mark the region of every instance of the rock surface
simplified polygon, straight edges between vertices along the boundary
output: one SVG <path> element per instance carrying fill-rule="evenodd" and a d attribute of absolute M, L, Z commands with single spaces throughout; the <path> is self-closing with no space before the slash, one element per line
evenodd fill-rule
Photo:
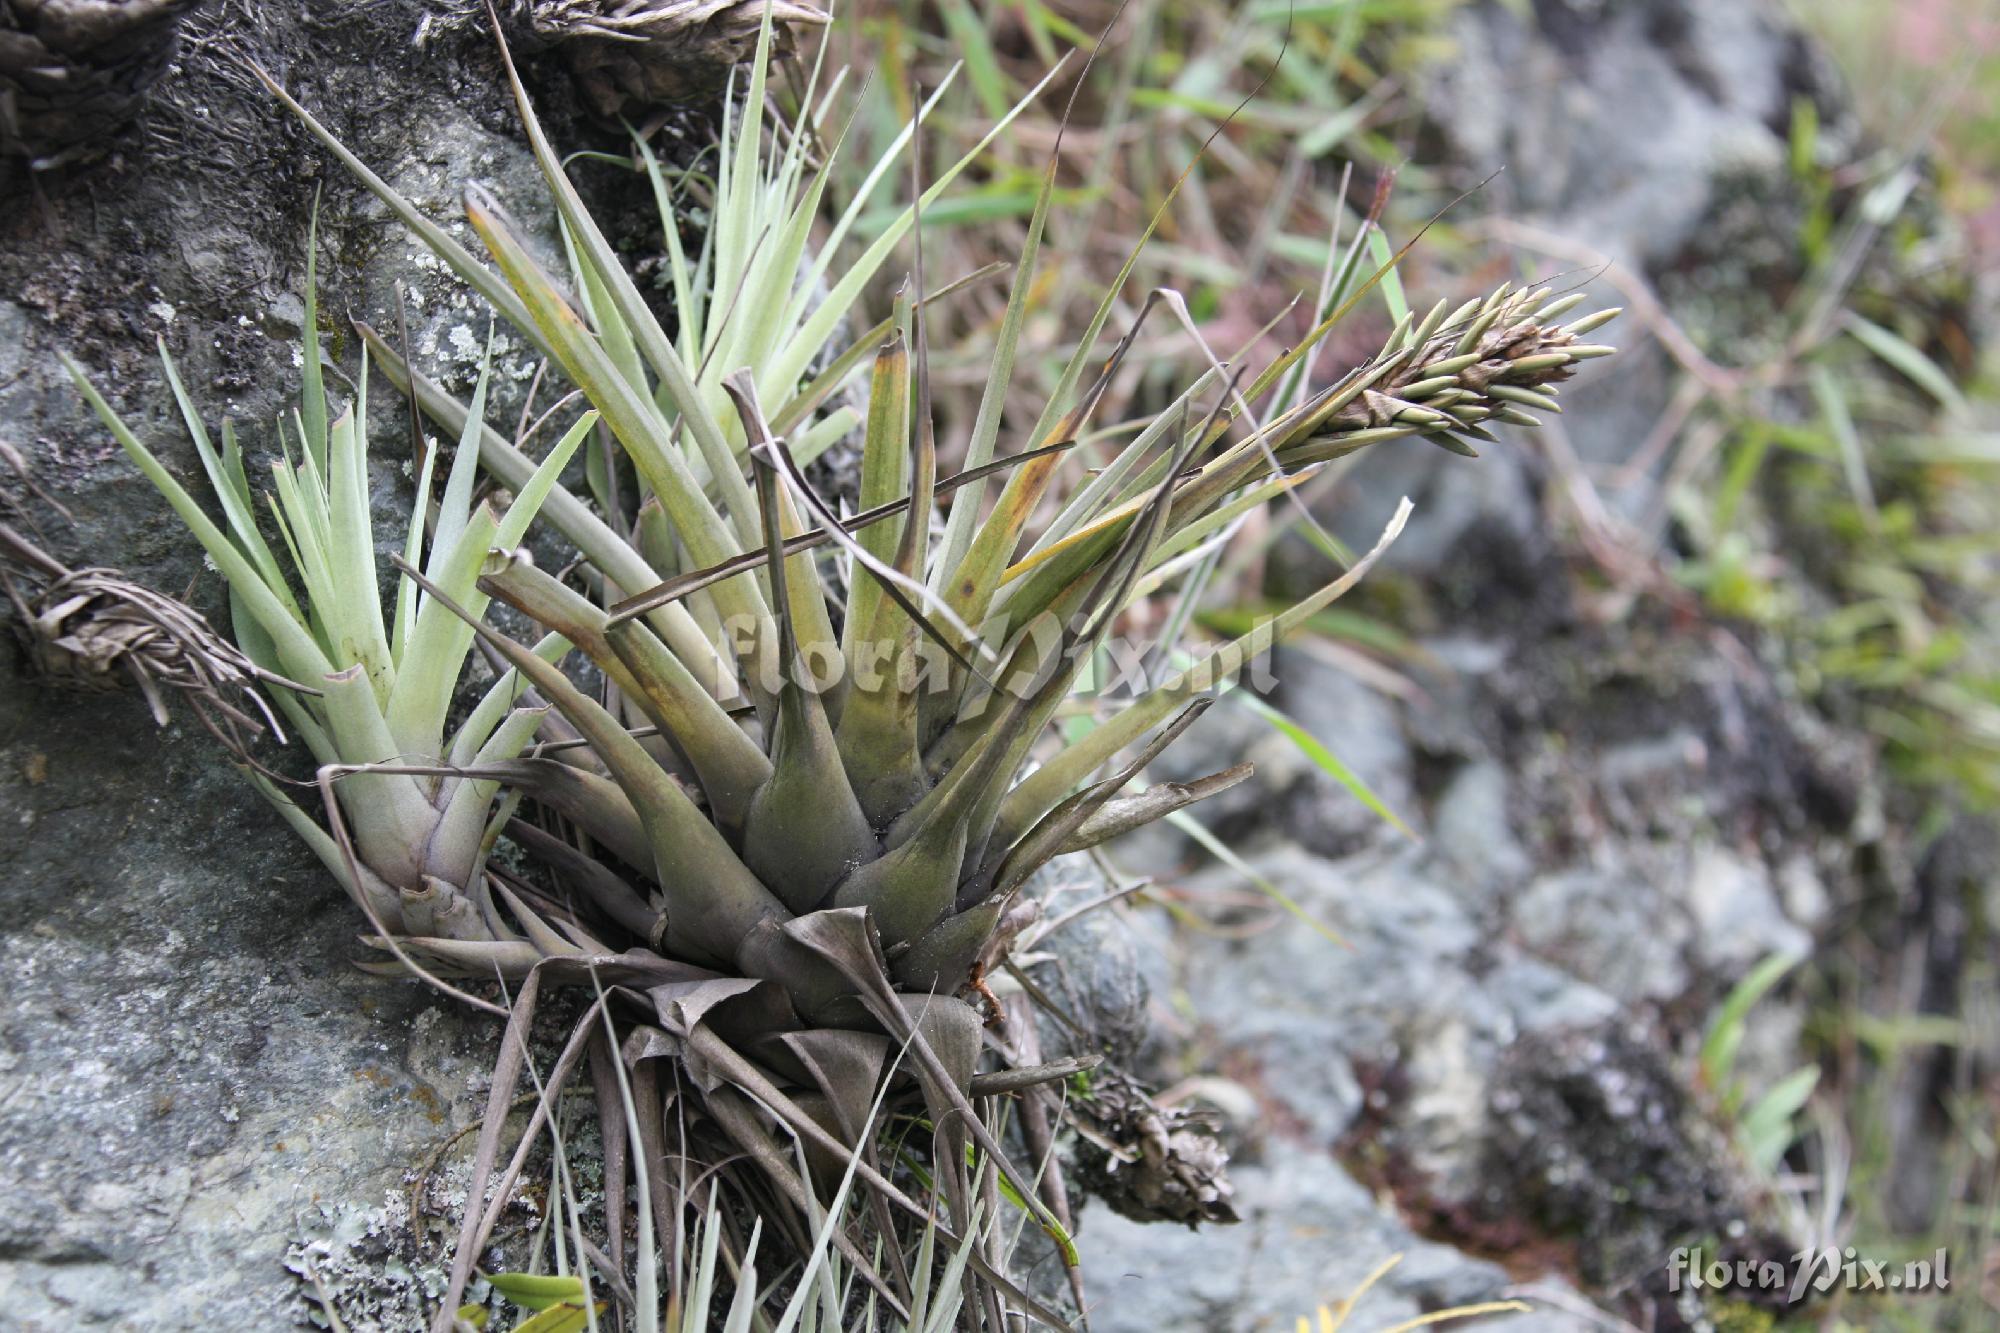
<path fill-rule="evenodd" d="M 303 1289 L 283 1265 L 289 1245 L 345 1214 L 388 1206 L 443 1137 L 475 1115 L 498 1030 L 407 986 L 385 985 L 345 966 L 358 952 L 350 906 L 271 814 L 244 803 L 205 735 L 158 737 L 129 699 L 62 701 L 16 687 L 0 694 L 0 891 L 6 922 L 0 953 L 7 1003 L 0 1015 L 0 1062 L 7 1091 L 0 1113 L 0 1172 L 10 1203 L 0 1224 L 0 1288 L 11 1327 L 45 1333 L 82 1329 L 289 1328 L 304 1315 Z"/>
<path fill-rule="evenodd" d="M 1354 699 L 1312 654 L 1281 655 L 1275 699 L 1386 794 L 1417 836 L 1325 819 L 1322 812 L 1355 797 L 1310 764 L 1262 765 L 1248 799 L 1201 813 L 1249 864 L 1187 871 L 1202 854 L 1166 838 L 1111 850 L 1120 868 L 1159 874 L 1201 928 L 1134 913 L 1153 993 L 1157 1080 L 1228 1116 L 1247 1212 L 1278 1230 L 1290 1225 L 1289 1182 L 1301 1172 L 1344 1171 L 1395 1202 L 1372 1234 L 1411 1246 L 1419 1236 L 1502 1264 L 1458 1273 L 1483 1300 L 1538 1277 L 1573 1307 L 1572 1283 L 1615 1294 L 1627 1318 L 1664 1308 L 1664 1258 L 1689 1236 L 1732 1236 L 1760 1246 L 1760 1190 L 1693 1086 L 1693 1049 L 1725 992 L 1767 956 L 1809 954 L 1830 890 L 1866 833 L 1853 819 L 1862 802 L 1813 794 L 1866 775 L 1816 769 L 1805 720 L 1760 674 L 1642 620 L 1615 638 L 1497 596 L 1455 638 L 1424 641 L 1417 700 Z M 1180 1277 L 1177 1263 L 1154 1264 L 1142 1240 L 1101 1242 L 1085 1231 L 1090 1273 L 1158 1272 L 1148 1298 L 1205 1307 L 1233 1277 Z M 1796 1007 L 1765 1000 L 1735 1071 L 1750 1088 L 1767 1088 L 1796 1066 Z M 1187 767 L 1216 767 L 1288 742 L 1227 703 Z M 1300 1289 L 1281 1283 L 1202 1327 L 1230 1328 L 1295 1317 Z"/>
<path fill-rule="evenodd" d="M 368 1259 L 375 1288 L 350 1328 L 413 1328 L 424 1254 L 386 1255 L 368 1231 L 408 1224 L 407 1177 L 479 1112 L 498 1031 L 489 1021 L 415 988 L 354 973 L 357 924 L 351 905 L 185 713 L 159 735 L 135 696 L 62 696 L 25 679 L 10 645 L 0 665 L 0 1175 L 0 1304 L 9 1327 L 44 1333 L 83 1329 L 287 1329 L 307 1318 L 306 1284 L 285 1263 L 295 1244 L 312 1243 L 310 1267 L 337 1286 L 344 1266 Z M 541 189 L 485 38 L 437 31 L 421 2 L 264 6 L 215 0 L 188 20 L 181 56 L 141 123 L 99 164 L 41 176 L 0 208 L 0 436 L 28 470 L 6 482 L 4 517 L 73 562 L 106 562 L 214 612 L 221 589 L 163 503 L 85 411 L 55 361 L 67 349 L 181 476 L 196 469 L 153 354 L 163 338 L 209 418 L 235 417 L 255 465 L 274 445 L 267 426 L 295 385 L 306 228 L 318 189 L 328 344 L 351 367 L 347 310 L 393 329 L 393 283 L 411 288 L 410 336 L 419 358 L 462 380 L 476 364 L 486 325 L 464 293 L 419 260 L 396 227 L 229 62 L 255 56 L 364 156 L 442 220 L 456 217 L 459 186 L 480 177 L 533 222 Z M 571 123 L 562 78 L 534 83 L 556 133 Z M 502 348 L 507 383 L 527 374 Z"/>
<path fill-rule="evenodd" d="M 1503 1295 L 1533 1301 L 1532 1327 L 1550 1333 L 1579 1333 L 1603 1326 L 1563 1307 L 1575 1298 L 1568 1292 L 1518 1290 L 1504 1269 L 1416 1237 L 1349 1174 L 1324 1157 L 1306 1155 L 1239 1167 L 1235 1174 L 1244 1221 L 1235 1227 L 1194 1231 L 1131 1222 L 1094 1203 L 1084 1214 L 1080 1232 L 1086 1255 L 1086 1292 L 1093 1305 L 1091 1327 L 1113 1333 L 1182 1329 L 1217 1333 L 1286 1328 L 1354 1295 L 1377 1266 L 1399 1255 L 1399 1261 L 1354 1307 L 1359 1328 L 1386 1328 L 1437 1309 L 1472 1304 Z"/>

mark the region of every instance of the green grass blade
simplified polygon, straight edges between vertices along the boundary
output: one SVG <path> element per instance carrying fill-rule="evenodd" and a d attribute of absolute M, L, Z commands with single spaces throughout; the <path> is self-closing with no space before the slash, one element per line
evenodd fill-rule
<path fill-rule="evenodd" d="M 661 583 L 661 577 L 632 544 L 616 532 L 576 496 L 557 484 L 550 487 L 542 506 L 542 515 L 617 587 L 630 595 Z M 705 634 L 684 608 L 675 603 L 648 612 L 647 621 L 713 696 L 727 700 L 737 693 L 734 662 L 719 652 L 715 637 Z M 471 417 L 465 407 L 420 372 L 414 374 L 371 327 L 357 322 L 356 326 L 371 352 L 400 388 L 408 390 L 413 378 L 420 408 L 445 430 L 463 434 Z M 528 485 L 538 465 L 489 426 L 478 431 L 478 454 L 481 465 L 517 494 Z"/>
<path fill-rule="evenodd" d="M 1843 317 L 1848 332 L 1879 359 L 1908 378 L 1956 417 L 1965 420 L 1970 408 L 1963 394 L 1945 372 L 1913 345 L 1898 335 L 1849 312 Z"/>
<path fill-rule="evenodd" d="M 1248 880 L 1258 891 L 1334 945 L 1348 948 L 1348 942 L 1329 926 L 1317 919 L 1293 898 L 1241 857 L 1226 843 L 1185 811 L 1175 811 L 1165 817 L 1167 821 L 1225 865 Z"/>
<path fill-rule="evenodd" d="M 753 499 L 718 418 L 708 408 L 694 378 L 648 308 L 621 261 L 588 212 L 544 134 L 525 89 L 503 43 L 502 60 L 529 141 L 561 217 L 575 239 L 581 260 L 594 271 L 614 309 L 663 383 L 722 490 L 729 511 L 737 523 L 747 525 L 754 517 Z M 549 326 L 550 302 L 568 309 L 522 248 L 511 259 L 495 252 L 509 283 L 535 318 L 571 377 L 605 413 L 608 423 L 663 499 L 674 500 L 653 474 L 661 469 L 661 459 L 640 454 L 679 453 L 653 429 L 627 434 L 610 403 L 601 398 L 603 369 L 593 368 L 596 389 L 576 377 L 578 334 L 588 338 L 579 321 L 575 330 Z M 492 250 L 490 227 L 498 209 L 468 193 L 468 209 L 487 215 L 489 226 L 474 225 Z M 591 338 L 590 352 L 609 369 L 611 360 Z M 692 550 L 711 534 L 685 534 Z M 686 532 L 691 520 L 676 512 L 676 523 Z M 524 280 L 548 291 L 522 291 Z M 746 536 L 738 550 L 751 545 Z"/>
<path fill-rule="evenodd" d="M 411 754 L 438 754 L 452 697 L 472 640 L 472 629 L 450 605 L 433 605 L 427 597 L 418 615 L 405 675 L 387 706 L 391 728 Z M 504 519 L 495 519 L 484 505 L 447 549 L 433 550 L 434 585 L 443 588 L 450 599 L 472 605 L 476 616 L 486 603 L 475 587 L 489 549 L 516 546 L 556 479 L 596 423 L 595 413 L 586 413 L 562 438 L 517 495 Z"/>
<path fill-rule="evenodd" d="M 1794 954 L 1779 953 L 1767 956 L 1732 988 L 1710 1025 L 1698 1055 L 1698 1064 L 1705 1087 L 1719 1095 L 1724 1092 L 1744 1035 L 1747 1018 L 1751 1009 L 1803 960 Z"/>
<path fill-rule="evenodd" d="M 1396 268 L 1399 256 L 1393 253 L 1385 235 L 1378 227 L 1369 227 L 1367 231 L 1367 243 L 1371 257 L 1378 266 L 1381 289 L 1391 320 L 1399 323 L 1410 318 L 1411 311 Z"/>
<path fill-rule="evenodd" d="M 168 383 L 211 484 L 221 504 L 232 535 L 251 561 L 268 588 L 303 622 L 304 618 L 293 599 L 284 574 L 258 528 L 241 469 L 240 451 L 235 448 L 233 431 L 225 424 L 225 456 L 217 456 L 198 410 L 184 386 L 162 337 L 157 346 Z"/>
<path fill-rule="evenodd" d="M 317 285 L 317 230 L 319 197 L 316 191 L 307 242 L 305 286 L 303 295 L 301 416 L 305 449 L 323 472 L 328 462 L 330 411 L 325 389 L 319 339 Z"/>
<path fill-rule="evenodd" d="M 1390 809 L 1362 778 L 1343 762 L 1322 742 L 1289 716 L 1248 691 L 1238 690 L 1229 695 L 1234 702 L 1262 718 L 1294 744 L 1318 768 L 1336 781 L 1372 812 L 1406 836 L 1414 839 L 1416 835 L 1404 821 Z"/>
<path fill-rule="evenodd" d="M 327 555 L 332 582 L 331 600 L 314 608 L 335 634 L 334 651 L 344 660 L 365 664 L 378 700 L 386 700 L 394 685 L 395 673 L 383 617 L 368 491 L 365 423 L 352 409 L 329 429 L 328 515 L 331 539 Z"/>
<path fill-rule="evenodd" d="M 1018 345 L 1055 182 L 1057 163 L 1053 155 L 1045 173 L 1015 268 L 994 351 L 994 359 L 984 387 L 965 456 L 965 467 L 979 467 L 992 457 L 1018 352 Z M 942 588 L 944 579 L 959 569 L 971 545 L 984 493 L 983 483 L 974 483 L 955 497 L 936 560 L 934 587 Z"/>

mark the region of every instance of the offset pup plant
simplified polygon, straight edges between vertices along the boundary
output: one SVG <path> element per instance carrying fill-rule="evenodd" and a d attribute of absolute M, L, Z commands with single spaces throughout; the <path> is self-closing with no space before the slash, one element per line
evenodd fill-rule
<path fill-rule="evenodd" d="M 167 498 L 229 584 L 234 632 L 240 649 L 263 677 L 299 682 L 303 688 L 275 689 L 274 699 L 325 770 L 346 774 L 335 789 L 352 856 L 259 770 L 243 769 L 382 931 L 485 940 L 508 937 L 482 872 L 497 782 L 465 776 L 469 769 L 516 757 L 533 739 L 544 710 L 515 706 L 520 684 L 512 674 L 500 679 L 456 729 L 446 725 L 473 635 L 453 607 L 463 600 L 482 605 L 475 583 L 493 543 L 519 543 L 537 509 L 596 419 L 588 412 L 564 436 L 502 514 L 472 502 L 478 450 L 460 444 L 425 546 L 426 517 L 436 453 L 427 453 L 418 477 L 417 502 L 403 546 L 407 560 L 425 562 L 429 592 L 404 577 L 389 612 L 381 604 L 367 478 L 368 367 L 365 355 L 350 407 L 334 414 L 315 343 L 307 336 L 301 401 L 289 433 L 279 424 L 282 458 L 273 464 L 268 500 L 286 558 L 282 563 L 263 535 L 233 424 L 223 421 L 219 451 L 162 343 L 163 368 L 226 524 L 220 528 L 144 446 L 73 361 L 64 361 L 79 390 L 130 457 Z M 315 328 L 316 304 L 310 259 L 305 304 L 307 330 Z M 482 372 L 473 415 L 482 408 L 486 382 Z"/>
<path fill-rule="evenodd" d="M 735 212 L 718 216 L 710 276 L 738 272 L 769 299 L 731 304 L 690 271 L 677 294 L 704 322 L 670 337 L 586 209 L 514 78 L 521 118 L 554 200 L 576 282 L 558 283 L 488 193 L 469 186 L 464 207 L 490 268 L 373 174 L 274 84 L 273 91 L 432 249 L 571 381 L 591 406 L 539 465 L 485 424 L 484 392 L 462 405 L 371 334 L 350 409 L 334 418 L 315 346 L 273 505 L 297 585 L 260 534 L 233 433 L 218 455 L 167 368 L 229 527 L 215 527 L 78 373 L 78 385 L 230 580 L 239 645 L 258 666 L 322 692 L 277 695 L 321 762 L 331 833 L 263 784 L 372 917 L 385 970 L 503 984 L 510 1013 L 438 1330 L 452 1329 L 474 1265 L 550 1111 L 545 1095 L 504 1168 L 499 1156 L 541 988 L 573 984 L 592 1000 L 542 1087 L 559 1091 L 588 1057 L 604 1127 L 607 1242 L 597 1279 L 581 1270 L 580 1314 L 593 1312 L 592 1280 L 624 1294 L 608 1320 L 650 1333 L 689 1302 L 674 1254 L 700 1179 L 793 1246 L 805 1272 L 831 1246 L 855 1285 L 826 1295 L 830 1327 L 854 1301 L 903 1324 L 931 1324 L 930 1255 L 952 1254 L 972 1320 L 997 1331 L 1008 1312 L 1063 1323 L 1007 1275 L 1003 1198 L 1073 1255 L 1051 1162 L 1017 1164 L 1002 1145 L 1012 1098 L 1035 1110 L 1076 1063 L 1043 1064 L 983 1010 L 984 982 L 1034 913 L 1022 890 L 1048 861 L 1161 817 L 1248 776 L 1247 768 L 1129 794 L 1126 788 L 1246 664 L 1358 582 L 1383 546 L 1307 599 L 1236 641 L 1168 653 L 1174 669 L 1036 768 L 1035 749 L 1133 603 L 1210 562 L 1245 516 L 1336 458 L 1406 437 L 1465 453 L 1497 423 L 1532 424 L 1579 363 L 1610 350 L 1582 341 L 1610 312 L 1559 322 L 1578 299 L 1511 290 L 1405 321 L 1369 363 L 1316 390 L 1306 371 L 1313 350 L 1375 279 L 1354 283 L 1356 246 L 1318 326 L 1254 375 L 1211 364 L 1085 480 L 1064 467 L 1133 344 L 1135 323 L 1093 375 L 1088 364 L 1118 291 L 1107 291 L 1036 421 L 1007 456 L 996 451 L 1056 173 L 1050 160 L 959 473 L 939 476 L 921 301 L 902 297 L 886 323 L 814 374 L 839 318 L 799 297 L 798 277 L 834 273 L 806 244 L 820 189 L 801 159 L 739 129 L 721 169 L 785 225 L 766 268 Z M 421 475 L 392 614 L 379 606 L 364 484 L 367 365 L 372 358 L 459 442 L 425 557 L 430 463 Z M 843 516 L 810 485 L 790 438 L 871 354 L 858 513 Z M 556 477 L 586 435 L 602 426 L 629 464 L 636 493 L 592 509 Z M 455 733 L 444 722 L 473 638 L 506 670 Z M 583 556 L 575 579 L 539 569 L 520 544 L 537 509 Z M 485 864 L 502 835 L 544 865 L 537 882 Z M 504 515 L 469 505 L 476 466 L 516 493 Z M 531 646 L 486 621 L 491 598 L 545 631 Z M 918 213 L 957 169 L 917 193 L 902 225 L 918 237 L 914 292 L 924 291 Z M 586 690 L 561 665 L 573 647 L 604 682 Z M 710 1218 L 703 1235 L 741 1261 L 741 1236 Z M 820 1203 L 837 1180 L 861 1191 L 851 1214 Z M 742 105 L 765 102 L 760 57 Z M 1169 292 L 1144 306 L 1186 312 Z"/>

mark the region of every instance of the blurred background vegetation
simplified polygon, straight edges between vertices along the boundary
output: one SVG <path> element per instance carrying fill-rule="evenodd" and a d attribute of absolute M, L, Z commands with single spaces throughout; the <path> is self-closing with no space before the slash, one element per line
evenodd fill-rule
<path fill-rule="evenodd" d="M 936 160 L 968 145 L 1072 45 L 1097 53 L 1087 69 L 1076 58 L 988 172 L 926 217 L 930 271 L 964 274 L 1017 253 L 1047 155 L 1061 147 L 1061 190 L 1025 343 L 1044 359 L 1019 379 L 1025 399 L 1052 381 L 1099 292 L 1131 259 L 1121 323 L 1153 286 L 1178 287 L 1214 348 L 1277 347 L 1311 323 L 1322 277 L 1360 232 L 1375 262 L 1422 234 L 1421 243 L 1335 337 L 1328 365 L 1365 355 L 1406 307 L 1506 279 L 1596 286 L 1632 312 L 1608 337 L 1662 353 L 1671 389 L 1615 450 L 1574 448 L 1562 431 L 1504 447 L 1545 450 L 1545 519 L 1562 543 L 1575 596 L 1603 626 L 1657 613 L 1722 626 L 1830 724 L 1868 736 L 1892 779 L 1880 818 L 1902 830 L 1913 861 L 1935 854 L 1947 829 L 2000 811 L 2000 648 L 1993 619 L 2000 540 L 2000 379 L 1979 322 L 2000 265 L 2000 15 L 1980 0 L 1792 0 L 1790 11 L 1832 61 L 1848 107 L 1793 101 L 1783 178 L 1745 180 L 1742 216 L 1650 274 L 1523 219 L 1537 163 L 1512 161 L 1497 178 L 1444 155 L 1423 91 L 1461 58 L 1451 0 L 1249 0 L 1241 5 L 1027 0 L 877 0 L 833 29 L 834 53 L 869 78 L 848 161 L 865 161 L 911 117 L 913 88 L 931 89 L 961 60 L 960 86 L 934 121 Z M 1777 1193 L 1846 1212 L 1862 1252 L 1902 1255 L 1953 1245 L 1970 1328 L 1991 1311 L 1978 1298 L 2000 1208 L 2000 1087 L 1988 1056 L 2000 1042 L 1989 869 L 1978 864 L 1961 902 L 1864 901 L 1843 910 L 1803 969 L 1779 963 L 1746 979 L 1710 1026 L 1698 1073 Z M 1279 593 L 1287 560 L 1346 558 L 1342 547 L 1278 509 L 1219 568 L 1200 611 L 1213 625 L 1239 622 Z M 965 434 L 985 371 L 977 355 L 1006 300 L 996 281 L 941 310 L 932 332 L 942 440 Z M 1810 1004 L 1798 1076 L 1761 1089 L 1736 1086 L 1729 1066 L 1744 1014 L 1774 985 L 1797 987 Z M 1392 579 L 1377 581 L 1319 626 L 1329 642 L 1382 680 L 1423 668 L 1404 631 L 1410 608 Z M 1949 1183 L 1918 1207 L 1897 1206 L 1894 1176 L 1911 1161 L 1893 1092 L 1915 1079 L 1934 1087 L 1947 1123 L 1933 1163 Z M 1150 409 L 1203 353 L 1181 330 L 1156 322 L 1102 420 Z M 1838 1312 L 1835 1325 L 1931 1327 L 1940 1310 L 1875 1307 Z M 1657 129 L 1637 114 L 1610 130 L 1642 142 Z M 1337 772 L 1342 738 L 1318 736 Z"/>

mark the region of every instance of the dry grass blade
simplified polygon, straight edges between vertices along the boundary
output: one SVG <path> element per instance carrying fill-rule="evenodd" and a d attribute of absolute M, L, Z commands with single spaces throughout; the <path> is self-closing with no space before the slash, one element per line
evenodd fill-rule
<path fill-rule="evenodd" d="M 849 535 L 838 518 L 813 489 L 782 439 L 767 438 L 761 447 L 773 461 L 792 493 L 800 497 L 813 513 L 827 537 L 847 551 L 911 620 L 962 668 L 993 684 L 956 646 L 952 637 L 930 621 L 932 612 L 941 617 L 956 634 L 991 663 L 995 656 L 972 628 L 957 618 L 947 603 L 922 583 L 877 560 Z M 917 604 L 919 600 L 929 603 L 929 612 Z"/>
<path fill-rule="evenodd" d="M 612 604 L 608 622 L 613 625 L 673 603 L 735 575 L 763 566 L 768 558 L 767 548 L 760 546 L 725 561 L 663 581 L 649 589 Z M 943 496 L 960 488 L 1022 464 L 1071 449 L 1076 441 L 1072 438 L 1021 452 L 942 478 L 933 489 L 933 496 Z M 905 498 L 879 505 L 841 521 L 841 528 L 849 535 L 909 510 L 911 499 Z M 833 539 L 822 530 L 786 538 L 782 547 L 787 557 L 811 550 Z"/>
<path fill-rule="evenodd" d="M 1213 696 L 1201 696 L 1192 700 L 1118 772 L 1057 806 L 1009 850 L 996 871 L 994 893 L 1003 896 L 1010 894 L 1068 843 L 1079 830 L 1214 703 Z"/>

